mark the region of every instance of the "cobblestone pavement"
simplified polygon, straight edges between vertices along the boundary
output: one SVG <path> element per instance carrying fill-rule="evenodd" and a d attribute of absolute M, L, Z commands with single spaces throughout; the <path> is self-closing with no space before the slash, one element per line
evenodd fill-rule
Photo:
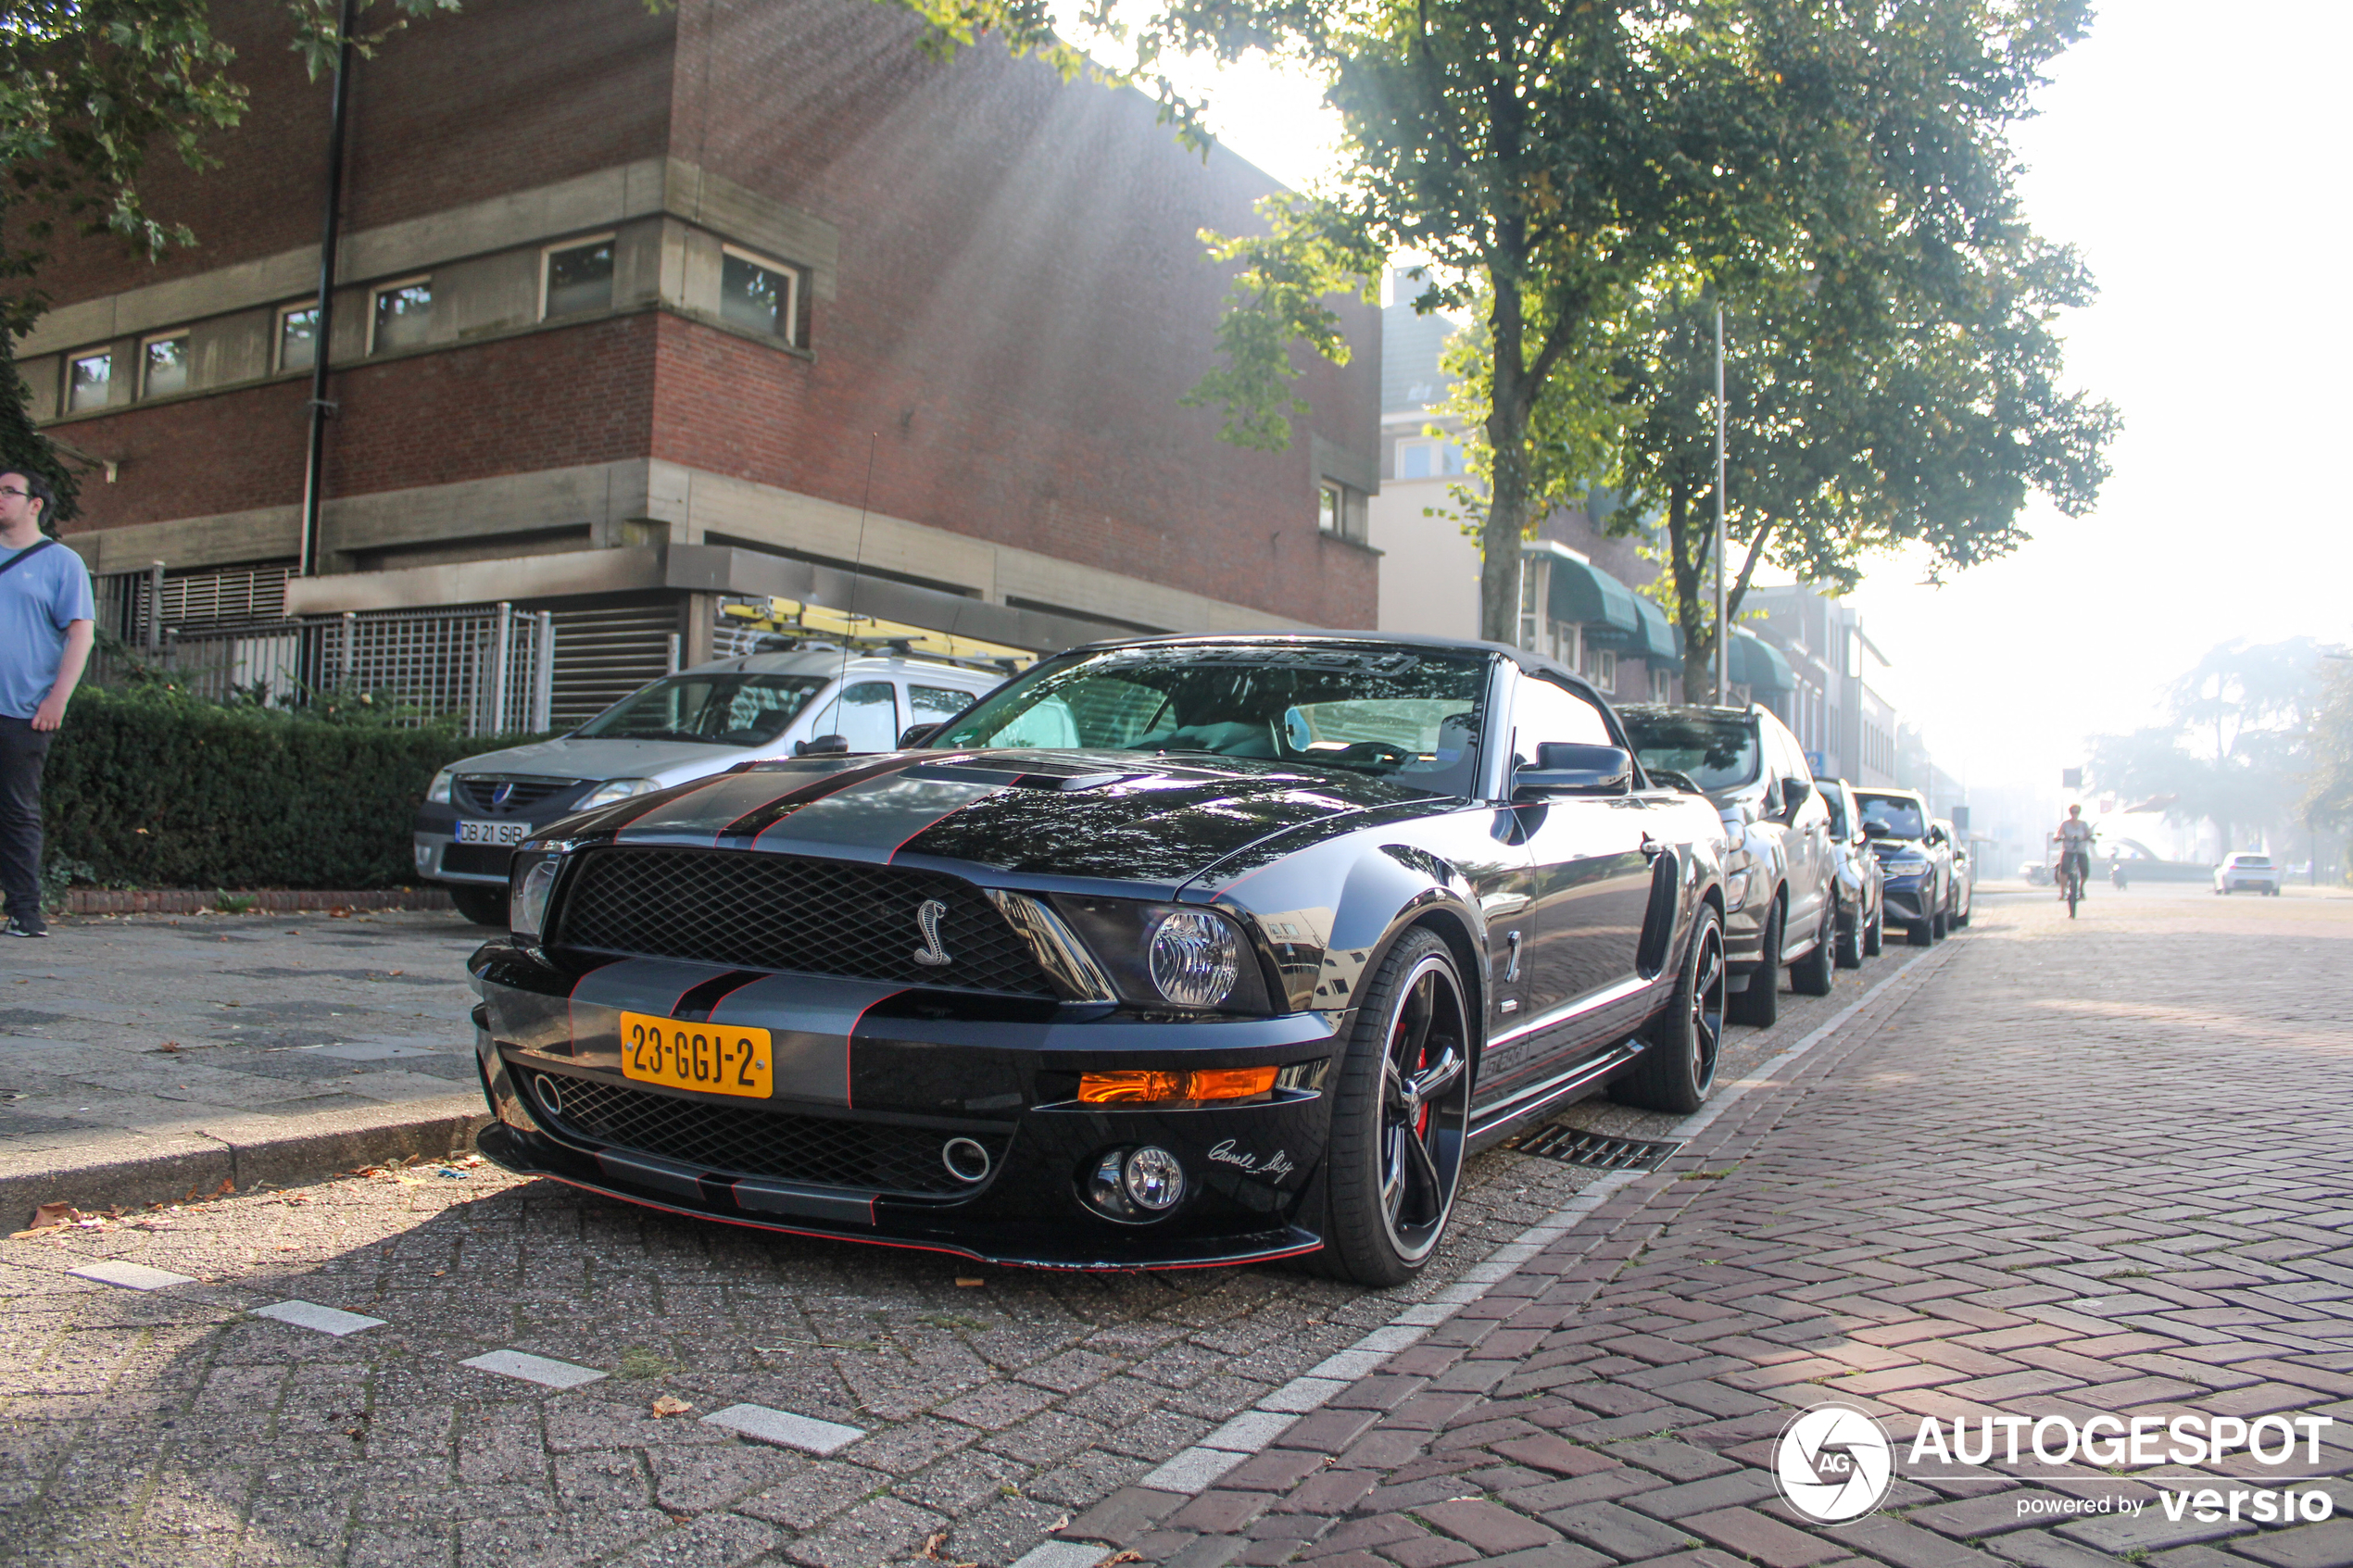
<path fill-rule="evenodd" d="M 2095 900 L 2072 924 L 2045 894 L 1985 899 L 1974 932 L 1907 972 L 1833 1035 L 1730 1105 L 1667 1168 L 1615 1190 L 1555 1242 L 1205 1487 L 1123 1487 L 1061 1534 L 1087 1548 L 1191 1568 L 1304 1561 L 1327 1568 L 1428 1567 L 1475 1561 L 1522 1568 L 1602 1568 L 1636 1562 L 1688 1568 L 2101 1568 L 2125 1561 L 2182 1568 L 2338 1568 L 2353 1560 L 2353 1035 L 2345 1022 L 2345 979 L 2353 973 L 2353 905 L 2326 899 L 2245 900 L 2136 890 Z M 1877 1418 L 1894 1443 L 1894 1476 L 1877 1510 L 1833 1527 L 1811 1523 L 1776 1487 L 1778 1440 L 1798 1409 L 1833 1399 Z M 1912 1460 L 1923 1422 L 1967 1418 L 1971 1446 L 1996 1416 L 2035 1418 L 2014 1461 L 1995 1438 L 1987 1464 Z M 2068 1446 L 2054 1416 L 2082 1423 L 2153 1416 L 2146 1455 L 2102 1448 L 2092 1463 L 2038 1463 L 2032 1445 Z M 2184 1452 L 2182 1436 L 2237 1436 L 2246 1423 L 2269 1461 Z M 2257 1523 L 2285 1490 L 2301 1494 L 2294 1525 Z"/>
<path fill-rule="evenodd" d="M 57 922 L 48 942 L 11 942 L 0 956 L 0 1167 L 55 1159 L 84 1161 L 236 1127 L 240 1136 L 258 1137 L 333 1113 L 422 1106 L 459 1094 L 478 1099 L 463 960 L 484 933 L 447 911 L 84 919 Z"/>
<path fill-rule="evenodd" d="M 199 1204 L 0 1245 L 1 1561 L 49 1563 L 869 1563 L 929 1561 L 1001 1564 L 1032 1552 L 1062 1524 L 1241 1419 L 1333 1355 L 1379 1358 L 1355 1346 L 1403 1312 L 1426 1314 L 1498 1247 L 1554 1213 L 1599 1173 L 1501 1149 L 1473 1160 L 1450 1244 L 1427 1278 L 1403 1292 L 1368 1293 L 1280 1268 L 1079 1278 L 990 1270 L 885 1249 L 776 1238 L 648 1213 L 477 1166 L 423 1166 Z M 385 985 L 455 971 L 466 940 L 413 916 L 376 932 L 286 920 L 304 944 L 240 923 L 112 933 L 127 965 L 172 965 L 187 995 L 249 1004 L 296 995 L 336 1011 L 440 993 Z M 1771 1057 L 1916 955 L 1895 946 L 1825 999 L 1784 995 L 1781 1024 L 1729 1041 L 1727 1073 Z M 857 1427 L 866 1435 L 826 1457 L 743 1440 L 698 1419 L 738 1402 Z M 560 1392 L 459 1364 L 500 1348 L 544 1356 L 608 1375 Z M 251 1313 L 289 1298 L 385 1320 L 341 1338 Z M 170 993 L 164 978 L 101 981 L 102 959 L 63 938 L 40 956 L 79 961 L 78 996 Z M 193 1277 L 151 1292 L 120 1288 L 66 1272 L 111 1260 Z M 300 1050 L 353 1025 L 289 1016 L 270 1046 L 216 1044 L 219 1051 Z M 1670 1122 L 1590 1101 L 1567 1119 L 1604 1131 L 1655 1131 Z M 219 950 L 234 983 L 194 986 L 181 954 Z M 428 951 L 407 962 L 389 946 L 321 955 L 327 941 L 410 942 Z M 1111 1552 L 1049 1541 L 1065 1563 Z M 693 1411 L 658 1417 L 656 1400 L 685 1401 Z"/>

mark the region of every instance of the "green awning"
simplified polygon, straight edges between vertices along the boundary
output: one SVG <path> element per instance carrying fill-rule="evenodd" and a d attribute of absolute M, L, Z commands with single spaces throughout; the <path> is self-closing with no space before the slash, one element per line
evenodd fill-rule
<path fill-rule="evenodd" d="M 1552 575 L 1546 611 L 1552 620 L 1580 623 L 1590 627 L 1606 627 L 1619 633 L 1636 633 L 1642 625 L 1636 596 L 1619 581 L 1549 541 L 1533 541 L 1523 546 L 1524 557 L 1549 560 Z"/>
<path fill-rule="evenodd" d="M 1748 685 L 1754 693 L 1785 693 L 1794 690 L 1795 681 L 1787 660 L 1780 651 L 1753 633 L 1736 627 L 1729 652 L 1728 677 L 1730 682 Z"/>
<path fill-rule="evenodd" d="M 1588 632 L 1588 640 L 1599 646 L 1616 648 L 1621 655 L 1652 662 L 1679 662 L 1680 640 L 1678 630 L 1668 620 L 1664 610 L 1645 595 L 1630 594 L 1639 622 L 1632 631 L 1621 631 L 1614 627 L 1603 632 Z"/>

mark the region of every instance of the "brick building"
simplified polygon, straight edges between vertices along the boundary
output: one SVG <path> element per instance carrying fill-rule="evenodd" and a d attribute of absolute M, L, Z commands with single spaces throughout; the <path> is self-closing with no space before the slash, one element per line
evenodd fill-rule
<path fill-rule="evenodd" d="M 101 573 L 161 574 L 170 610 L 220 602 L 296 616 L 506 601 L 556 611 L 559 654 L 604 640 L 611 682 L 635 678 L 673 635 L 688 661 L 708 653 L 720 595 L 781 595 L 965 635 L 1035 649 L 1121 631 L 1373 623 L 1378 557 L 1361 541 L 1377 468 L 1378 332 L 1372 309 L 1348 307 L 1354 365 L 1312 369 L 1301 385 L 1315 408 L 1289 453 L 1249 453 L 1215 440 L 1216 416 L 1176 404 L 1207 367 L 1225 276 L 1202 257 L 1199 229 L 1245 230 L 1272 181 L 1230 153 L 1185 154 L 1141 95 L 1074 83 L 985 45 L 945 64 L 924 56 L 912 18 L 867 0 L 690 0 L 651 16 L 640 0 L 505 0 L 407 28 L 355 67 L 349 101 L 315 575 L 285 581 L 300 554 L 330 92 L 287 55 L 277 0 L 229 0 L 216 7 L 254 95 L 244 127 L 217 144 L 224 166 L 198 177 L 159 161 L 146 185 L 155 210 L 193 226 L 202 243 L 152 266 L 103 239 L 69 243 L 44 280 L 57 304 L 18 351 L 48 432 L 109 469 L 68 538 Z"/>

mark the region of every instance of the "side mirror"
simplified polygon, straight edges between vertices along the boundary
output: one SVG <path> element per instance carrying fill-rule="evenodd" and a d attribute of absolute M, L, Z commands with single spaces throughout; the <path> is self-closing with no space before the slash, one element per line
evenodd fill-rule
<path fill-rule="evenodd" d="M 1814 785 L 1808 781 L 1790 776 L 1781 781 L 1783 820 L 1793 821 L 1814 792 Z"/>
<path fill-rule="evenodd" d="M 803 757 L 849 754 L 850 747 L 847 737 L 839 734 L 818 735 L 810 740 L 794 744 L 794 754 L 796 758 Z"/>
<path fill-rule="evenodd" d="M 1628 751 L 1613 746 L 1569 743 L 1542 743 L 1537 748 L 1537 766 L 1517 769 L 1513 781 L 1514 796 L 1611 796 L 1630 793 L 1633 759 Z"/>
<path fill-rule="evenodd" d="M 943 726 L 937 722 L 912 724 L 903 730 L 899 737 L 898 745 L 900 749 L 911 749 L 922 746 Z"/>

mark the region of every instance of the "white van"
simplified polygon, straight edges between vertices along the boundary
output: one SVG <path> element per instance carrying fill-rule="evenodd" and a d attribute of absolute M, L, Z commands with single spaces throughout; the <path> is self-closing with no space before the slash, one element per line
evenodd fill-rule
<path fill-rule="evenodd" d="M 840 736 L 853 754 L 896 750 L 907 730 L 950 720 L 1008 678 L 1009 671 L 910 652 L 856 653 L 815 647 L 716 660 L 650 684 L 565 736 L 464 759 L 436 774 L 418 812 L 413 835 L 415 872 L 447 885 L 459 911 L 481 924 L 505 924 L 509 854 L 539 828 L 567 814 L 722 772 L 745 761 L 801 755 L 820 737 Z"/>

